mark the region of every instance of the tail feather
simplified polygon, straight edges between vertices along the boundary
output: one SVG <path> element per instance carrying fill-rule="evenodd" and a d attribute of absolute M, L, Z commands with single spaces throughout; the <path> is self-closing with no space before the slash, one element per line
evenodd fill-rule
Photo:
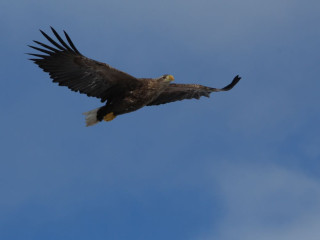
<path fill-rule="evenodd" d="M 84 113 L 82 114 L 85 115 L 86 125 L 88 128 L 88 126 L 92 126 L 98 123 L 100 121 L 97 118 L 97 113 L 100 108 L 95 109 Z"/>

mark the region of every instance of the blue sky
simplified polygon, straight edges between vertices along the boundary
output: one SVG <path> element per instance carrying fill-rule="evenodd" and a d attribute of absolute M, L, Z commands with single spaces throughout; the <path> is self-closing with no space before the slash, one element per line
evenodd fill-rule
<path fill-rule="evenodd" d="M 0 192 L 0 239 L 182 239 L 186 240 L 285 239 L 317 239 L 320 234 L 320 145 L 319 110 L 320 2 L 315 0 L 227 1 L 208 0 L 118 1 L 8 1 L 0 2 L 0 21 L 2 54 L 1 61 L 1 129 Z M 138 77 L 157 77 L 166 73 L 174 75 L 176 83 L 195 83 L 222 88 L 238 73 L 243 79 L 231 92 L 212 94 L 210 99 L 191 100 L 154 107 L 147 107 L 136 112 L 118 117 L 113 121 L 86 128 L 82 113 L 100 106 L 99 100 L 72 92 L 51 82 L 48 75 L 27 59 L 28 45 L 34 40 L 45 41 L 38 29 L 48 32 L 51 25 L 59 32 L 67 31 L 80 51 L 86 56 L 104 62 Z"/>

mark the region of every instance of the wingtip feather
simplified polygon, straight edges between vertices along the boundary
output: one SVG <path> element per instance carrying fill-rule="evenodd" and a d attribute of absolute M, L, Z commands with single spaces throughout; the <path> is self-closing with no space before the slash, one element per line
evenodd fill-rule
<path fill-rule="evenodd" d="M 81 55 L 81 54 L 75 46 L 72 41 L 68 34 L 67 34 L 65 30 L 63 30 L 64 33 L 67 40 L 74 52 Z"/>
<path fill-rule="evenodd" d="M 228 91 L 232 89 L 241 79 L 242 78 L 238 75 L 236 75 L 233 80 L 230 84 L 221 89 L 223 91 Z"/>

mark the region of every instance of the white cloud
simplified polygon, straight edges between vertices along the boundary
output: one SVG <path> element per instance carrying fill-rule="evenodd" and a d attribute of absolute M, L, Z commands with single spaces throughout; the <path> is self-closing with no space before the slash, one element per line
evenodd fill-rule
<path fill-rule="evenodd" d="M 249 240 L 258 239 L 262 240 L 266 239 L 282 240 L 319 239 L 320 233 L 320 181 L 312 178 L 301 172 L 296 171 L 273 165 L 257 166 L 245 166 L 232 163 L 217 165 L 212 172 L 214 180 L 219 182 L 221 191 L 220 194 L 223 204 L 223 210 L 225 214 L 222 220 L 214 227 L 215 231 L 210 234 L 203 235 L 198 239 L 222 239 L 226 240 L 237 239 L 244 239 Z"/>

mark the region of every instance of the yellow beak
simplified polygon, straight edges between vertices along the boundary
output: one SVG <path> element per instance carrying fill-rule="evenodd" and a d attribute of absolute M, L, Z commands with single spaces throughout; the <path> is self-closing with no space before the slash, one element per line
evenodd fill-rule
<path fill-rule="evenodd" d="M 174 81 L 174 77 L 172 75 L 168 75 L 167 78 L 169 81 Z"/>

